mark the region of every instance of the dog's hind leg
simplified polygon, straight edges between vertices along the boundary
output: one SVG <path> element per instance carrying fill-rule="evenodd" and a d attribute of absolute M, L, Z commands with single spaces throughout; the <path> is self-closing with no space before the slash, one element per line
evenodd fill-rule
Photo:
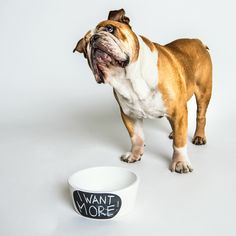
<path fill-rule="evenodd" d="M 211 97 L 212 87 L 212 77 L 211 68 L 210 66 L 208 71 L 204 71 L 206 72 L 200 80 L 196 81 L 195 95 L 197 106 L 196 128 L 192 143 L 196 145 L 202 145 L 206 144 L 205 128 L 206 122 L 206 113 L 209 102 Z"/>

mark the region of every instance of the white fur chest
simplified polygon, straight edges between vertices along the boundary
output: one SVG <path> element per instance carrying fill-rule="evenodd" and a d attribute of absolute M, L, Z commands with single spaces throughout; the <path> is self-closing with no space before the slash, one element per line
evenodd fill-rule
<path fill-rule="evenodd" d="M 143 118 L 158 118 L 165 115 L 166 111 L 162 98 L 162 94 L 157 90 L 158 80 L 158 70 L 157 66 L 158 58 L 158 52 L 156 51 L 152 52 L 146 45 L 140 37 L 138 37 L 140 46 L 139 56 L 137 61 L 131 64 L 125 69 L 119 68 L 113 71 L 107 82 L 110 83 L 115 90 L 117 95 L 118 100 L 122 109 L 124 113 L 131 117 L 140 119 Z"/>
<path fill-rule="evenodd" d="M 144 99 L 139 99 L 139 98 L 134 91 L 129 91 L 130 96 L 131 95 L 132 99 L 127 99 L 121 95 L 117 92 L 116 92 L 120 105 L 121 106 L 124 113 L 129 116 L 137 119 L 148 118 L 152 119 L 155 118 L 159 118 L 165 115 L 166 110 L 163 104 L 162 97 L 160 93 L 158 92 L 150 92 L 149 96 Z"/>

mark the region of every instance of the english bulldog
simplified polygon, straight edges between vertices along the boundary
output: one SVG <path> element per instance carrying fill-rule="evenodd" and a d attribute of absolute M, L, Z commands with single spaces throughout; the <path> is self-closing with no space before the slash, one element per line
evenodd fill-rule
<path fill-rule="evenodd" d="M 142 126 L 143 119 L 148 118 L 152 119 L 157 118 L 166 117 L 171 125 L 172 131 L 169 136 L 173 141 L 173 154 L 170 166 L 170 170 L 180 173 L 187 173 L 193 171 L 187 152 L 187 136 L 188 118 L 187 101 L 195 94 L 197 106 L 196 128 L 192 143 L 198 145 L 202 145 L 206 143 L 205 129 L 206 121 L 206 111 L 211 97 L 212 89 L 212 64 L 208 49 L 199 39 L 179 39 L 165 45 L 164 46 L 154 42 L 143 36 L 137 35 L 132 29 L 129 18 L 125 14 L 124 8 L 119 10 L 110 11 L 107 20 L 100 22 L 95 29 L 88 31 L 83 38 L 79 40 L 74 50 L 83 53 L 98 83 L 110 84 L 113 88 L 114 95 L 119 105 L 122 119 L 127 129 L 131 139 L 132 146 L 130 152 L 127 152 L 121 156 L 121 160 L 130 163 L 139 161 L 144 152 L 144 138 Z"/>

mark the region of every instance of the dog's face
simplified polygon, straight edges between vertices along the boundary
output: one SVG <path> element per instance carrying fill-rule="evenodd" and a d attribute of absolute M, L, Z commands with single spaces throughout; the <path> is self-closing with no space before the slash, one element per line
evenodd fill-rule
<path fill-rule="evenodd" d="M 102 22 L 97 25 L 95 29 L 87 32 L 83 38 L 79 40 L 74 50 L 84 54 L 85 57 L 88 61 L 89 66 L 92 70 L 96 80 L 99 83 L 104 83 L 108 77 L 112 75 L 115 71 L 120 70 L 124 70 L 131 63 L 136 61 L 138 56 L 139 49 L 139 45 L 137 37 L 130 27 L 129 22 L 129 18 L 125 16 L 125 11 L 121 9 L 117 11 L 112 11 L 109 13 L 108 20 Z"/>

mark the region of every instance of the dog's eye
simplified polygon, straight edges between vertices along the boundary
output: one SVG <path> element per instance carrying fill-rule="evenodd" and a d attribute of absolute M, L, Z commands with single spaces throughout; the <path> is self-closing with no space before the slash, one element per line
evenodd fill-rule
<path fill-rule="evenodd" d="M 105 27 L 105 31 L 111 33 L 115 32 L 114 31 L 114 27 L 110 25 L 109 25 Z"/>

